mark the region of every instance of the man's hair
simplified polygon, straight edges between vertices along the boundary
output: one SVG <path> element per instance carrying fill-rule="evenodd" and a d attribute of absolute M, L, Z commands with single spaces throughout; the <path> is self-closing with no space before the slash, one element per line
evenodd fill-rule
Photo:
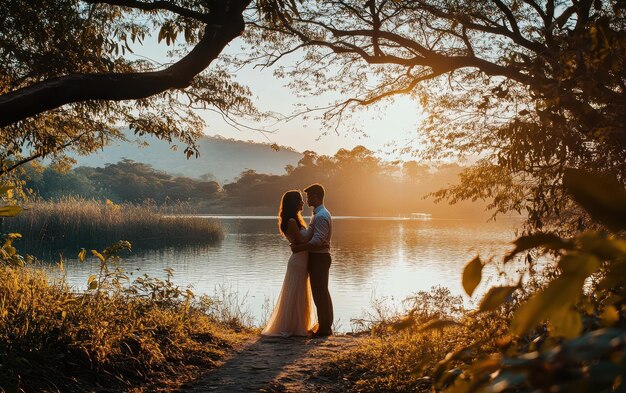
<path fill-rule="evenodd" d="M 322 185 L 318 183 L 316 183 L 311 185 L 304 189 L 304 192 L 310 195 L 314 195 L 319 197 L 321 199 L 325 198 L 324 197 L 325 191 Z"/>

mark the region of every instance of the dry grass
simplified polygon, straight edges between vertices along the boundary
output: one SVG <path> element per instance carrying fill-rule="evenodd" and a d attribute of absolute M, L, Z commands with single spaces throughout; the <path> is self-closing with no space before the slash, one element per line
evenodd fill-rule
<path fill-rule="evenodd" d="M 373 316 L 381 319 L 377 321 L 370 320 L 366 325 L 369 336 L 357 347 L 325 362 L 320 372 L 322 376 L 338 381 L 335 391 L 368 392 L 431 392 L 440 390 L 442 386 L 434 386 L 433 381 L 438 380 L 438 373 L 446 368 L 438 368 L 438 364 L 450 354 L 473 343 L 478 343 L 473 350 L 457 354 L 458 358 L 449 361 L 467 361 L 496 351 L 497 347 L 495 337 L 500 337 L 507 328 L 506 319 L 494 314 L 490 315 L 472 315 L 454 306 L 461 303 L 459 298 L 451 296 L 447 290 L 439 287 L 427 292 L 421 292 L 408 300 L 406 310 L 396 315 L 389 315 L 379 304 L 375 305 Z M 422 330 L 421 326 L 428 321 L 439 318 L 446 319 L 456 319 L 460 324 L 439 330 Z M 400 315 L 413 309 L 413 317 L 409 319 Z"/>
<path fill-rule="evenodd" d="M 175 388 L 213 367 L 229 347 L 248 336 L 250 331 L 232 318 L 224 324 L 214 312 L 216 300 L 205 297 L 197 299 L 192 294 L 173 285 L 169 277 L 165 280 L 144 277 L 127 286 L 114 285 L 115 278 L 102 283 L 101 289 L 78 294 L 72 292 L 63 278 L 56 278 L 41 268 L 7 266 L 0 263 L 0 391 L 57 391 L 72 392 L 102 390 L 128 391 L 150 391 Z"/>
<path fill-rule="evenodd" d="M 83 247 L 104 246 L 120 239 L 130 240 L 135 246 L 162 246 L 166 244 L 174 244 L 217 241 L 223 237 L 223 231 L 219 224 L 214 220 L 181 215 L 177 216 L 177 206 L 159 207 L 152 204 L 137 205 L 127 204 L 118 205 L 110 203 L 73 197 L 66 197 L 56 201 L 35 201 L 29 204 L 23 212 L 16 217 L 5 220 L 7 230 L 23 234 L 22 244 L 29 250 L 43 243 L 57 247 L 70 247 L 79 248 Z"/>

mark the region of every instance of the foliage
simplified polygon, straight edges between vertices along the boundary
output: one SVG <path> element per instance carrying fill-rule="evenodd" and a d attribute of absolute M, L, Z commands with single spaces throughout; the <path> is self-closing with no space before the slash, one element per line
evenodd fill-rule
<path fill-rule="evenodd" d="M 456 164 L 444 164 L 429 166 L 411 160 L 402 164 L 383 161 L 371 151 L 360 145 L 351 150 L 341 149 L 333 156 L 319 155 L 311 151 L 305 151 L 303 156 L 296 166 L 288 166 L 283 176 L 262 174 L 251 170 L 243 173 L 235 182 L 223 185 L 223 189 L 229 205 L 241 208 L 247 208 L 253 206 L 266 206 L 273 212 L 276 208 L 276 196 L 289 189 L 302 188 L 312 183 L 320 182 L 329 190 L 325 199 L 335 214 L 350 215 L 386 215 L 409 214 L 415 212 L 427 212 L 439 217 L 474 217 L 483 215 L 481 206 L 468 204 L 454 208 L 447 206 L 436 206 L 430 201 L 423 200 L 425 195 L 456 180 L 463 167 Z"/>
<path fill-rule="evenodd" d="M 0 117 L 3 125 L 0 135 L 0 176 L 11 179 L 22 164 L 41 157 L 47 157 L 59 162 L 69 162 L 65 153 L 69 150 L 82 154 L 89 154 L 124 136 L 118 128 L 121 123 L 127 125 L 137 134 L 150 134 L 167 141 L 178 139 L 187 147 L 183 152 L 189 157 L 198 153 L 194 141 L 201 133 L 204 122 L 193 109 L 207 108 L 219 111 L 226 115 L 258 115 L 250 100 L 249 90 L 231 80 L 230 74 L 217 66 L 208 67 L 229 41 L 239 35 L 243 29 L 243 10 L 250 0 L 204 1 L 166 1 L 153 4 L 141 1 L 124 2 L 89 0 L 8 1 L 0 11 L 0 21 L 3 27 L 0 37 L 0 105 L 8 105 L 44 92 L 44 96 L 27 102 L 27 116 L 6 122 L 5 118 L 15 114 L 4 108 Z M 133 55 L 133 50 L 149 39 L 156 30 L 165 56 L 176 59 L 184 49 L 198 47 L 195 51 L 166 67 L 156 61 Z M 115 86 L 119 87 L 103 96 L 99 93 Z M 47 102 L 72 97 L 54 105 Z M 214 24 L 216 18 L 225 23 Z"/>
<path fill-rule="evenodd" d="M 162 204 L 177 200 L 186 202 L 203 212 L 214 213 L 241 213 L 242 209 L 251 209 L 262 214 L 276 214 L 277 199 L 285 190 L 304 187 L 315 182 L 322 182 L 328 190 L 327 201 L 335 214 L 386 215 L 409 214 L 415 212 L 430 213 L 437 217 L 485 217 L 482 204 L 460 204 L 454 207 L 433 204 L 431 200 L 424 200 L 425 195 L 456 180 L 463 167 L 456 164 L 442 164 L 429 166 L 413 161 L 398 163 L 381 160 L 373 153 L 360 145 L 351 150 L 341 149 L 333 156 L 319 155 L 308 150 L 295 166 L 288 165 L 281 176 L 259 173 L 253 170 L 244 171 L 237 179 L 220 187 L 216 182 L 174 176 L 153 169 L 148 165 L 126 160 L 100 168 L 78 167 L 61 174 L 50 167 L 40 168 L 28 167 L 26 186 L 39 196 L 52 200 L 69 195 L 79 195 L 85 198 L 109 199 L 117 203 L 143 203 L 150 201 Z"/>
<path fill-rule="evenodd" d="M 505 263 L 525 253 L 530 275 L 527 279 L 520 278 L 516 285 L 493 287 L 483 297 L 478 309 L 457 319 L 444 315 L 427 323 L 411 310 L 398 327 L 407 331 L 385 339 L 376 347 L 393 346 L 395 350 L 381 355 L 380 367 L 373 366 L 373 349 L 365 347 L 336 361 L 344 368 L 357 368 L 348 389 L 368 391 L 379 389 L 402 391 L 423 386 L 451 393 L 523 391 L 575 391 L 579 392 L 622 391 L 626 364 L 624 360 L 626 293 L 625 271 L 626 261 L 625 221 L 626 192 L 619 182 L 594 173 L 570 169 L 565 172 L 565 186 L 574 199 L 597 221 L 614 232 L 585 231 L 566 239 L 551 233 L 537 233 L 520 237 L 514 243 L 515 247 L 504 259 Z M 409 358 L 405 355 L 419 350 L 409 346 L 416 340 L 422 343 L 434 330 L 441 330 L 444 337 L 462 337 L 448 345 L 438 360 L 422 355 Z M 483 262 L 477 257 L 468 263 L 463 273 L 463 284 L 470 297 L 482 277 Z M 554 256 L 557 262 L 555 269 L 535 270 L 533 266 L 541 257 Z M 402 371 L 403 379 L 385 370 L 385 366 L 398 360 L 407 362 L 395 367 Z M 358 375 L 367 367 L 376 371 Z M 470 328 L 472 334 L 463 334 L 463 328 Z M 475 321 L 486 321 L 487 327 Z"/>
<path fill-rule="evenodd" d="M 277 10 L 270 19 L 254 21 L 254 28 L 246 32 L 247 40 L 258 49 L 242 61 L 276 67 L 276 75 L 287 78 L 291 87 L 303 97 L 322 96 L 326 93 L 342 96 L 325 108 L 322 118 L 328 126 L 338 126 L 353 110 L 379 102 L 392 104 L 395 95 L 409 95 L 420 102 L 415 108 L 426 116 L 410 149 L 427 158 L 480 157 L 475 165 L 466 171 L 459 184 L 442 189 L 435 197 L 451 200 L 487 199 L 495 213 L 514 211 L 528 214 L 530 228 L 572 230 L 580 223 L 589 225 L 561 185 L 565 168 L 572 167 L 613 175 L 623 185 L 626 177 L 626 125 L 623 114 L 626 110 L 626 8 L 623 1 L 599 1 L 465 0 L 333 1 L 305 0 Z M 296 67 L 284 60 L 295 53 L 301 54 Z"/>
<path fill-rule="evenodd" d="M 21 212 L 21 207 L 16 205 L 6 205 L 0 207 L 0 221 L 5 217 L 11 217 L 15 216 Z M 11 185 L 2 184 L 0 187 L 0 200 L 11 200 L 13 196 L 13 191 L 15 187 Z"/>
<path fill-rule="evenodd" d="M 446 369 L 439 361 L 459 348 L 471 347 L 461 354 L 464 360 L 476 359 L 483 353 L 489 353 L 497 349 L 499 336 L 507 330 L 506 318 L 501 314 L 471 314 L 463 310 L 461 296 L 451 296 L 449 289 L 434 286 L 430 291 L 421 291 L 409 297 L 405 303 L 405 308 L 396 315 L 388 315 L 367 327 L 372 337 L 364 338 L 355 349 L 344 352 L 334 359 L 329 359 L 320 372 L 324 377 L 336 379 L 339 385 L 336 391 L 381 392 L 405 392 L 409 391 L 432 392 L 434 375 Z M 379 317 L 385 315 L 378 304 L 375 311 Z M 459 373 L 456 369 L 445 375 L 449 378 Z M 433 322 L 440 322 L 444 320 L 456 322 L 452 323 L 434 325 Z M 454 360 L 454 364 L 458 364 L 458 360 Z"/>
<path fill-rule="evenodd" d="M 97 279 L 89 278 L 86 292 L 77 292 L 67 284 L 58 271 L 46 272 L 45 268 L 34 266 L 18 267 L 0 262 L 0 295 L 3 300 L 0 306 L 0 388 L 6 391 L 79 391 L 108 389 L 121 390 L 141 387 L 151 390 L 156 388 L 175 387 L 216 365 L 215 361 L 224 355 L 224 349 L 246 336 L 237 334 L 218 319 L 218 315 L 208 313 L 207 305 L 214 301 L 206 296 L 197 301 L 192 291 L 174 285 L 171 280 L 172 271 L 168 268 L 166 281 L 143 276 L 131 283 L 114 261 L 119 251 L 130 247 L 129 242 L 120 242 L 100 251 L 93 250 L 93 258 L 100 267 Z M 79 258 L 85 260 L 85 252 Z"/>
<path fill-rule="evenodd" d="M 506 349 L 483 360 L 469 364 L 449 388 L 450 392 L 469 392 L 487 389 L 499 391 L 515 388 L 548 390 L 577 389 L 581 391 L 595 391 L 621 389 L 623 374 L 626 368 L 622 355 L 625 336 L 623 320 L 625 291 L 624 268 L 626 261 L 626 242 L 619 234 L 626 230 L 626 190 L 613 179 L 578 170 L 567 170 L 565 174 L 565 185 L 574 198 L 597 221 L 612 229 L 616 233 L 584 232 L 566 240 L 553 234 L 538 233 L 516 239 L 515 248 L 504 260 L 509 260 L 518 254 L 537 247 L 558 255 L 558 274 L 547 282 L 545 287 L 520 302 L 510 321 L 511 340 Z M 493 305 L 498 305 L 510 300 L 514 286 L 507 296 L 501 298 Z M 463 279 L 471 281 L 470 275 L 476 276 L 471 268 L 466 268 Z"/>
<path fill-rule="evenodd" d="M 126 202 L 135 203 L 141 203 L 152 200 L 158 204 L 180 201 L 198 201 L 215 199 L 220 189 L 219 183 L 212 181 L 202 181 L 183 177 L 173 176 L 162 171 L 155 170 L 149 165 L 126 159 L 114 164 L 109 164 L 102 168 L 78 167 L 63 173 L 50 166 L 40 169 L 33 166 L 26 166 L 26 176 L 25 187 L 31 190 L 35 195 L 45 199 L 56 199 L 66 196 L 79 196 L 87 199 L 91 198 L 108 199 L 118 203 Z"/>

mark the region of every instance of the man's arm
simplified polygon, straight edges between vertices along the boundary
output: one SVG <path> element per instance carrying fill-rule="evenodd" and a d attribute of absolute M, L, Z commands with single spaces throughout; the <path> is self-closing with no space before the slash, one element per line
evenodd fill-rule
<path fill-rule="evenodd" d="M 298 245 L 291 245 L 292 252 L 309 251 L 318 251 L 328 247 L 328 243 L 327 239 L 330 232 L 330 224 L 328 220 L 324 218 L 321 218 L 317 220 L 316 219 L 315 228 L 312 239 L 307 243 L 302 244 Z"/>
<path fill-rule="evenodd" d="M 305 243 L 298 245 L 292 245 L 291 248 L 292 252 L 296 253 L 302 251 L 316 251 L 321 250 L 325 248 L 327 248 L 327 246 L 321 245 L 314 245 L 309 242 L 310 243 Z"/>

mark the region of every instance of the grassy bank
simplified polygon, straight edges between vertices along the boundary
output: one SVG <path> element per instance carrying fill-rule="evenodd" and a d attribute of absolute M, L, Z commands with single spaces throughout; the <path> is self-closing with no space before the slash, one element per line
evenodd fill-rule
<path fill-rule="evenodd" d="M 55 201 L 35 201 L 26 206 L 24 211 L 18 216 L 5 219 L 5 230 L 20 233 L 24 236 L 22 242 L 28 250 L 43 243 L 59 247 L 79 248 L 83 247 L 104 246 L 120 239 L 130 240 L 135 246 L 144 246 L 203 242 L 220 240 L 223 236 L 222 227 L 214 220 L 197 218 L 189 216 L 176 216 L 178 206 L 160 207 L 150 204 L 139 205 L 127 204 L 117 205 L 108 201 L 104 202 L 73 197 L 68 197 Z"/>
<path fill-rule="evenodd" d="M 601 232 L 589 231 L 567 239 L 544 233 L 524 236 L 515 241 L 515 250 L 506 257 L 543 245 L 542 255 L 550 254 L 555 258 L 554 263 L 540 271 L 528 267 L 528 278 L 513 285 L 492 287 L 485 294 L 476 310 L 467 311 L 448 306 L 460 303 L 445 290 L 437 289 L 430 293 L 421 293 L 409 300 L 407 308 L 396 316 L 371 319 L 365 326 L 370 335 L 360 346 L 328 361 L 320 372 L 324 377 L 338 381 L 337 391 L 374 392 L 440 391 L 447 393 L 501 392 L 621 392 L 626 389 L 626 282 L 626 242 L 623 237 Z M 482 266 L 480 259 L 474 258 L 463 271 L 463 284 L 469 296 L 480 282 Z M 536 254 L 526 254 L 525 260 L 535 260 Z"/>
<path fill-rule="evenodd" d="M 15 392 L 55 391 L 72 392 L 95 391 L 151 391 L 176 388 L 200 374 L 211 369 L 232 345 L 248 337 L 250 332 L 233 313 L 223 311 L 230 305 L 205 296 L 197 298 L 191 292 L 173 285 L 169 275 L 166 281 L 143 276 L 129 284 L 122 271 L 105 265 L 104 273 L 96 274 L 92 280 L 96 282 L 87 293 L 74 293 L 62 277 L 40 268 L 13 266 L 5 261 L 0 267 L 0 391 Z M 106 250 L 101 253 L 111 264 L 112 253 Z M 227 321 L 222 319 L 223 314 L 229 316 Z"/>
<path fill-rule="evenodd" d="M 405 303 L 406 309 L 393 315 L 387 314 L 377 306 L 367 322 L 361 322 L 361 334 L 369 335 L 355 349 L 342 353 L 337 357 L 328 361 L 319 372 L 323 377 L 337 381 L 336 391 L 374 392 L 429 392 L 443 388 L 435 384 L 441 372 L 447 370 L 449 366 L 441 367 L 440 362 L 459 348 L 473 346 L 473 350 L 462 353 L 463 361 L 467 362 L 498 350 L 498 339 L 507 330 L 507 321 L 503 314 L 495 313 L 484 315 L 469 313 L 462 308 L 461 297 L 451 295 L 447 288 L 437 287 L 428 292 L 422 291 L 407 299 Z M 430 323 L 441 320 L 454 320 L 459 323 L 444 328 L 424 329 Z"/>

